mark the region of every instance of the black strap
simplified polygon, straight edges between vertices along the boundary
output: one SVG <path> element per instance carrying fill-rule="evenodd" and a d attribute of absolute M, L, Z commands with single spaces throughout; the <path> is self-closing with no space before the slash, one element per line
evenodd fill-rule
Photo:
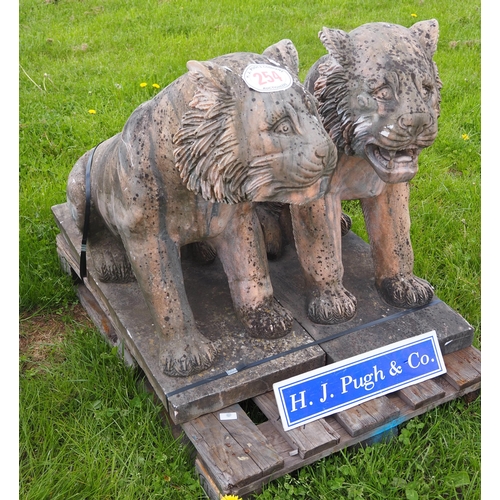
<path fill-rule="evenodd" d="M 168 402 L 168 398 L 199 386 L 225 377 L 262 364 L 298 351 L 307 348 L 325 343 L 336 339 L 348 334 L 399 318 L 406 315 L 442 302 L 439 298 L 435 298 L 428 304 L 405 310 L 399 311 L 389 316 L 383 317 L 373 321 L 333 334 L 330 336 L 308 343 L 304 344 L 272 356 L 267 357 L 250 363 L 245 365 L 243 364 L 232 369 L 198 381 L 165 394 Z"/>
<path fill-rule="evenodd" d="M 87 240 L 89 229 L 91 201 L 91 176 L 90 178 L 91 169 L 94 153 L 100 143 L 91 150 L 86 166 L 85 179 L 85 194 L 86 198 L 85 203 L 84 228 L 83 226 L 81 249 L 80 254 L 80 280 L 87 276 L 86 256 L 87 246 Z"/>

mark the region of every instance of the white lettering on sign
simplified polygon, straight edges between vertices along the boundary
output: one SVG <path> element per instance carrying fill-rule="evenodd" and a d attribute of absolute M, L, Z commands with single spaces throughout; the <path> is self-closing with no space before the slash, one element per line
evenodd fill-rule
<path fill-rule="evenodd" d="M 419 352 L 415 352 L 410 354 L 408 361 L 410 367 L 414 369 L 417 368 L 422 365 L 423 366 L 427 365 L 430 362 L 434 362 L 434 361 L 433 357 L 431 360 L 427 354 L 423 354 L 420 358 Z"/>
<path fill-rule="evenodd" d="M 354 378 L 350 375 L 346 376 L 340 378 L 342 383 L 342 394 L 346 393 L 350 385 L 356 389 L 364 388 L 366 391 L 370 391 L 374 388 L 376 383 L 380 380 L 384 380 L 385 376 L 382 370 L 377 369 L 377 365 L 374 365 L 371 372 L 366 374 L 363 376 Z"/>
<path fill-rule="evenodd" d="M 297 405 L 300 401 L 300 408 L 305 408 L 306 405 L 305 400 L 305 391 L 301 391 L 300 394 L 300 398 L 298 399 L 296 398 L 296 394 L 292 394 L 290 395 L 292 406 L 292 412 L 297 410 Z"/>
<path fill-rule="evenodd" d="M 242 76 L 246 84 L 251 88 L 259 92 L 273 92 L 287 89 L 293 85 L 293 77 L 288 71 L 281 67 L 265 64 L 250 64 L 245 69 Z"/>

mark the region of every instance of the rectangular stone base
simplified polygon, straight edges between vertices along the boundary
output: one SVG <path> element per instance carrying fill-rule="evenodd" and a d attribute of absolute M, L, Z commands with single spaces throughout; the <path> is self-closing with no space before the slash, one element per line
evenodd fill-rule
<path fill-rule="evenodd" d="M 298 348 L 314 341 L 296 321 L 291 333 L 282 339 L 270 340 L 250 338 L 237 318 L 233 309 L 227 280 L 219 260 L 210 265 L 201 265 L 190 261 L 182 263 L 186 290 L 200 331 L 209 339 L 218 342 L 220 353 L 213 367 L 205 372 L 186 378 L 168 377 L 162 372 L 159 361 L 159 347 L 151 316 L 137 283 L 102 283 L 94 276 L 91 257 L 87 256 L 88 277 L 83 284 L 91 296 L 80 288 L 79 295 L 85 297 L 85 304 L 97 325 L 113 345 L 118 345 L 135 360 L 144 372 L 159 398 L 167 409 L 170 417 L 176 425 L 271 390 L 273 383 L 324 365 L 325 355 L 322 349 L 315 345 L 294 351 Z M 78 275 L 81 235 L 72 220 L 67 205 L 63 204 L 51 207 L 61 232 L 57 237 L 57 247 L 60 258 Z M 228 376 L 230 370 L 237 370 Z"/>
<path fill-rule="evenodd" d="M 307 301 L 304 281 L 294 249 L 287 247 L 283 256 L 278 260 L 270 262 L 270 269 L 275 297 L 286 307 L 293 311 L 294 317 L 326 352 L 329 363 L 338 361 L 424 333 L 435 329 L 443 355 L 465 348 L 472 344 L 474 331 L 471 325 L 460 315 L 437 297 L 427 306 L 414 309 L 401 309 L 388 305 L 379 295 L 375 288 L 373 262 L 369 245 L 351 231 L 342 238 L 344 274 L 344 287 L 357 297 L 357 312 L 354 318 L 349 321 L 335 325 L 321 325 L 311 322 L 307 316 Z"/>

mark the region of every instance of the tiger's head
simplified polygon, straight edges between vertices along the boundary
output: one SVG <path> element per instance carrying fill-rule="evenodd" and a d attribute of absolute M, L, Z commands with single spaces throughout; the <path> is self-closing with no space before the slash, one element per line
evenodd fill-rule
<path fill-rule="evenodd" d="M 383 182 L 392 183 L 409 181 L 418 171 L 418 158 L 421 151 L 433 143 L 437 134 L 437 121 L 440 111 L 440 90 L 442 86 L 433 57 L 437 47 L 438 35 L 438 24 L 435 19 L 416 23 L 409 28 L 387 23 L 371 23 L 363 25 L 348 33 L 341 30 L 325 28 L 318 35 L 328 52 L 311 69 L 304 84 L 319 100 L 319 111 L 326 129 L 334 141 L 340 152 L 361 157 L 368 161 Z"/>
<path fill-rule="evenodd" d="M 207 200 L 213 202 L 236 203 L 244 201 L 293 203 L 300 204 L 309 202 L 323 195 L 328 188 L 337 159 L 336 147 L 324 129 L 313 97 L 298 80 L 298 55 L 291 41 L 284 40 L 266 49 L 263 54 L 237 53 L 219 57 L 206 62 L 188 61 L 188 75 L 195 87 L 194 95 L 189 103 L 189 110 L 183 115 L 180 128 L 174 137 L 174 153 L 176 165 L 186 186 Z M 249 74 L 248 67 L 256 68 Z"/>

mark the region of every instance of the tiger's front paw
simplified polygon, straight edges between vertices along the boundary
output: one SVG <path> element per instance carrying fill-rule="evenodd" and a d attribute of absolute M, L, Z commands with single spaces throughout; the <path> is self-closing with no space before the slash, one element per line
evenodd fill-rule
<path fill-rule="evenodd" d="M 186 339 L 182 341 L 168 341 L 160 353 L 160 366 L 162 370 L 167 376 L 176 377 L 187 377 L 203 371 L 211 367 L 217 357 L 218 351 L 216 346 L 200 335 L 198 339 Z"/>
<path fill-rule="evenodd" d="M 314 323 L 323 324 L 334 324 L 346 322 L 354 317 L 356 313 L 356 309 L 357 301 L 354 295 L 342 287 L 339 287 L 333 292 L 329 290 L 321 292 L 317 291 L 313 292 L 308 308 L 308 316 Z"/>
<path fill-rule="evenodd" d="M 379 293 L 388 304 L 401 308 L 409 308 L 421 306 L 428 304 L 432 299 L 434 295 L 434 289 L 426 280 L 413 276 L 408 277 L 399 277 L 385 278 L 377 287 Z"/>
<path fill-rule="evenodd" d="M 292 330 L 293 318 L 290 312 L 272 298 L 255 308 L 241 308 L 238 312 L 239 318 L 245 326 L 247 331 L 250 336 L 255 338 L 276 339 L 285 336 Z"/>

